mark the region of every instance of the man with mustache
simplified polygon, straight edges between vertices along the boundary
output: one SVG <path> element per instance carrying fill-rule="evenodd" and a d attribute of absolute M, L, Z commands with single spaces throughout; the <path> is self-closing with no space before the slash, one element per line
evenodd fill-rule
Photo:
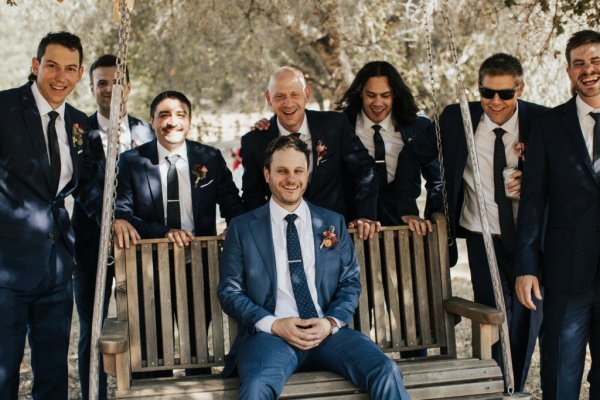
<path fill-rule="evenodd" d="M 531 298 L 543 299 L 540 286 L 544 287 L 544 321 L 540 336 L 542 365 L 541 374 L 544 399 L 575 400 L 579 398 L 587 344 L 589 343 L 592 360 L 592 366 L 587 378 L 590 383 L 590 399 L 600 399 L 600 276 L 598 267 L 600 258 L 600 32 L 585 30 L 571 35 L 566 47 L 567 72 L 576 95 L 567 102 L 545 113 L 534 121 L 525 165 L 518 223 L 516 261 L 516 292 L 519 299 L 529 309 L 536 310 L 536 305 Z M 543 266 L 540 251 L 544 251 Z"/>

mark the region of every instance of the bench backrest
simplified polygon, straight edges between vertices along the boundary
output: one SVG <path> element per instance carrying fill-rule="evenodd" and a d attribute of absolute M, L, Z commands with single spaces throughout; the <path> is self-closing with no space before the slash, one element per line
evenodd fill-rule
<path fill-rule="evenodd" d="M 172 369 L 222 366 L 227 351 L 236 334 L 236 323 L 222 313 L 216 294 L 219 277 L 220 241 L 215 237 L 198 237 L 192 242 L 190 250 L 185 251 L 164 239 L 142 240 L 128 249 L 115 248 L 117 319 L 128 320 L 131 366 L 131 372 L 140 372 Z M 353 326 L 372 338 L 384 352 L 393 353 L 396 359 L 399 351 L 432 348 L 439 354 L 455 357 L 455 345 L 453 319 L 444 312 L 442 301 L 451 296 L 448 264 L 446 224 L 442 217 L 437 215 L 433 232 L 424 238 L 413 234 L 407 227 L 386 227 L 373 239 L 366 241 L 358 239 L 356 232 L 351 232 L 361 270 L 361 282 L 363 289 Z M 211 292 L 205 296 L 204 290 L 206 278 Z M 190 260 L 192 267 L 185 267 Z M 210 329 L 205 328 L 210 320 Z"/>

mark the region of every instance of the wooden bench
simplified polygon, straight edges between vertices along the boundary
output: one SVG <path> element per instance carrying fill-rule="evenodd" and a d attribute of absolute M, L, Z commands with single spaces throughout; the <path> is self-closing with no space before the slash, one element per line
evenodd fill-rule
<path fill-rule="evenodd" d="M 448 263 L 446 220 L 437 214 L 433 233 L 424 238 L 413 234 L 405 227 L 388 227 L 370 241 L 358 240 L 355 232 L 351 232 L 361 269 L 362 294 L 353 326 L 372 338 L 384 352 L 397 361 L 403 373 L 405 384 L 412 399 L 455 398 L 502 399 L 503 383 L 500 368 L 491 358 L 491 346 L 497 339 L 497 325 L 503 321 L 503 314 L 498 310 L 451 296 L 451 284 Z M 229 346 L 235 335 L 235 322 L 224 315 L 217 300 L 220 243 L 216 237 L 199 237 L 191 244 L 191 271 L 186 276 L 186 252 L 162 239 L 140 241 L 138 245 L 126 250 L 115 248 L 117 318 L 105 322 L 100 344 L 106 372 L 117 377 L 116 398 L 165 399 L 236 399 L 238 378 L 221 379 L 218 374 Z M 364 399 L 370 398 L 343 378 L 329 372 L 307 372 L 294 374 L 285 387 L 281 399 L 311 398 Z M 473 335 L 473 358 L 456 359 L 455 314 L 472 319 Z M 173 377 L 132 379 L 135 373 L 200 367 L 213 367 L 213 375 L 186 377 L 178 370 Z M 206 268 L 210 290 L 210 329 L 207 335 L 203 288 Z M 428 357 L 402 359 L 400 351 L 427 349 Z M 185 288 L 190 278 L 193 286 L 193 296 L 189 300 Z M 196 337 L 190 337 L 190 325 L 195 327 Z M 189 307 L 193 307 L 193 318 L 189 318 Z"/>

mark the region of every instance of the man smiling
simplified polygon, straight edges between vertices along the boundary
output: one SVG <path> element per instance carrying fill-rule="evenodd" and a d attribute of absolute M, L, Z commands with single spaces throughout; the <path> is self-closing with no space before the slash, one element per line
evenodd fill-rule
<path fill-rule="evenodd" d="M 507 167 L 520 167 L 525 154 L 520 150 L 528 140 L 532 117 L 542 112 L 545 108 L 519 99 L 524 89 L 523 70 L 519 60 L 509 54 L 497 53 L 486 59 L 479 68 L 479 82 L 480 102 L 469 103 L 476 150 L 489 221 L 505 299 L 509 329 L 514 374 L 515 390 L 519 392 L 523 391 L 541 320 L 541 310 L 532 313 L 518 301 L 514 290 L 515 276 L 513 268 L 513 259 L 515 247 L 515 220 L 518 204 L 521 171 L 517 170 L 511 174 L 512 180 L 505 185 L 502 171 Z M 475 301 L 492 306 L 496 306 L 482 233 L 482 227 L 477 204 L 473 166 L 468 156 L 467 144 L 459 104 L 454 104 L 445 108 L 440 117 L 440 124 L 446 184 L 448 199 L 451 236 L 465 237 Z M 404 147 L 399 157 L 397 170 L 404 172 L 396 174 L 398 197 L 398 215 L 416 229 L 422 222 L 414 205 L 414 199 L 420 194 L 420 187 L 414 183 L 419 166 L 430 162 L 438 156 L 434 127 L 425 134 L 419 135 Z M 502 366 L 500 347 L 497 343 L 493 348 L 493 357 Z M 451 264 L 456 264 L 457 254 L 455 245 L 451 250 Z M 511 198 L 506 196 L 505 189 L 511 193 Z"/>
<path fill-rule="evenodd" d="M 80 38 L 68 32 L 50 33 L 40 41 L 36 56 L 32 60 L 30 82 L 22 87 L 0 92 L 0 237 L 0 344 L 0 396 L 4 399 L 18 399 L 19 368 L 23 355 L 26 334 L 29 340 L 34 378 L 32 396 L 36 399 L 67 399 L 68 383 L 67 359 L 73 300 L 72 283 L 74 234 L 64 202 L 65 198 L 76 190 L 85 155 L 87 116 L 64 102 L 83 75 L 82 59 L 83 55 Z"/>

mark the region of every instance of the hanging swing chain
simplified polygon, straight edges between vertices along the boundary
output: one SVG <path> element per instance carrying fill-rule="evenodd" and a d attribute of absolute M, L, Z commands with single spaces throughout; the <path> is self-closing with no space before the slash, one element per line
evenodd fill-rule
<path fill-rule="evenodd" d="M 433 66 L 433 58 L 431 37 L 432 35 L 432 29 L 429 22 L 429 13 L 427 5 L 427 0 L 422 0 L 422 8 L 424 15 L 424 25 L 426 33 L 426 40 L 429 69 L 429 78 L 432 96 L 433 106 L 433 113 L 436 141 L 442 186 L 443 211 L 447 221 L 448 239 L 448 245 L 450 246 L 454 245 L 454 238 L 450 221 L 449 206 L 448 201 L 447 186 L 444 159 L 442 149 L 441 131 L 440 127 L 438 110 L 439 106 L 437 99 L 437 91 L 435 85 L 435 74 Z"/>
<path fill-rule="evenodd" d="M 117 85 L 122 86 L 120 107 L 119 114 L 120 117 L 118 131 L 119 139 L 122 133 L 121 120 L 125 115 L 126 105 L 125 85 L 127 85 L 126 78 L 126 63 L 128 51 L 128 44 L 130 32 L 130 14 L 125 0 L 120 0 L 120 23 L 118 36 L 119 38 L 119 44 L 116 63 L 117 65 L 115 80 Z M 117 151 L 116 160 L 113 197 L 113 204 L 116 204 L 119 167 L 120 151 Z M 115 206 L 113 206 L 111 217 L 110 226 L 113 226 L 115 219 Z M 114 259 L 111 252 L 107 265 L 114 265 Z M 114 230 L 111 230 L 111 244 L 114 240 Z"/>

